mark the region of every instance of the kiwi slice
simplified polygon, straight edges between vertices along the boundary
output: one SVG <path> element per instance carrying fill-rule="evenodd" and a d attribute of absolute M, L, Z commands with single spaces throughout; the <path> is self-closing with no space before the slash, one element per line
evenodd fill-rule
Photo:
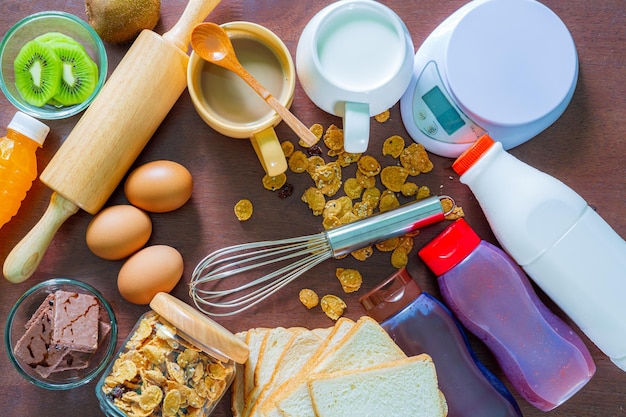
<path fill-rule="evenodd" d="M 15 80 L 16 88 L 25 101 L 34 106 L 40 107 L 44 105 L 53 97 L 58 93 L 61 82 L 61 75 L 63 67 L 60 59 L 51 47 L 45 43 L 33 40 L 28 42 L 21 49 L 15 59 L 14 64 Z"/>
<path fill-rule="evenodd" d="M 56 41 L 49 41 L 47 42 L 61 61 L 62 70 L 59 90 L 53 97 L 56 102 L 66 106 L 78 104 L 86 100 L 94 90 L 98 81 L 98 67 L 92 60 L 81 45 L 57 39 Z"/>
<path fill-rule="evenodd" d="M 60 32 L 47 32 L 35 38 L 34 40 L 40 42 L 44 43 L 51 44 L 58 42 L 64 42 L 76 45 L 82 46 L 80 43 L 70 36 L 64 34 Z"/>

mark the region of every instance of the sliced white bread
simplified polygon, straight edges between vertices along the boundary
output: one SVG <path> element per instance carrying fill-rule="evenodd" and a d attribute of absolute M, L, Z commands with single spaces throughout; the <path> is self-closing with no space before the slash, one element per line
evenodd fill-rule
<path fill-rule="evenodd" d="M 283 383 L 297 373 L 304 364 L 315 352 L 324 341 L 323 337 L 319 337 L 325 332 L 303 331 L 296 335 L 284 352 L 274 372 L 270 381 L 264 386 L 254 404 L 250 407 L 250 411 L 247 415 L 250 417 L 261 417 L 260 404 L 270 395 Z"/>
<path fill-rule="evenodd" d="M 295 375 L 278 386 L 271 395 L 267 396 L 263 402 L 257 407 L 257 411 L 264 417 L 282 417 L 282 413 L 277 406 L 277 401 L 287 396 L 295 383 L 294 381 L 305 377 L 310 373 L 320 357 L 337 345 L 354 326 L 355 322 L 347 318 L 343 317 L 337 321 L 328 335 L 319 347 L 307 361 L 302 366 Z"/>
<path fill-rule="evenodd" d="M 269 328 L 255 328 L 247 331 L 246 340 L 250 351 L 248 359 L 245 364 L 244 369 L 244 408 L 249 394 L 254 387 L 254 375 L 262 344 L 266 334 L 272 329 Z"/>
<path fill-rule="evenodd" d="M 281 361 L 285 351 L 292 341 L 298 334 L 307 329 L 301 328 L 294 328 L 286 329 L 282 327 L 278 327 L 272 329 L 267 332 L 262 342 L 254 374 L 254 386 L 245 399 L 245 405 L 243 413 L 243 417 L 248 416 L 252 407 L 263 388 L 271 381 L 276 368 Z"/>
<path fill-rule="evenodd" d="M 407 357 L 404 353 L 395 343 L 381 326 L 373 319 L 368 316 L 362 316 L 335 347 L 327 349 L 324 354 L 319 357 L 315 363 L 292 378 L 287 387 L 276 401 L 276 405 L 284 417 L 315 417 L 307 382 L 310 376 L 320 373 L 329 373 L 347 370 L 356 370 Z"/>
<path fill-rule="evenodd" d="M 241 417 L 245 406 L 244 397 L 244 373 L 245 364 L 235 363 L 235 375 L 233 381 L 231 395 L 232 395 L 231 408 L 234 417 Z M 234 335 L 246 343 L 247 332 L 243 331 Z"/>
<path fill-rule="evenodd" d="M 435 367 L 430 356 L 424 354 L 376 365 L 362 370 L 352 370 L 312 375 L 307 383 L 316 417 L 344 417 L 348 416 L 371 417 L 389 416 L 402 417 L 445 417 L 447 413 L 447 405 L 439 389 Z"/>

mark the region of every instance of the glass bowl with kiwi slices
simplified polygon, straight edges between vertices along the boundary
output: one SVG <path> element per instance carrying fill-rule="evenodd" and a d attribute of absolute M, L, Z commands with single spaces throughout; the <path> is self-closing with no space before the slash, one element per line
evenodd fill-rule
<path fill-rule="evenodd" d="M 58 11 L 45 11 L 28 16 L 16 23 L 5 35 L 0 44 L 0 86 L 4 94 L 11 103 L 20 110 L 36 118 L 49 120 L 67 118 L 84 110 L 93 100 L 103 86 L 107 76 L 108 62 L 105 47 L 100 37 L 90 25 L 81 19 L 69 13 Z"/>

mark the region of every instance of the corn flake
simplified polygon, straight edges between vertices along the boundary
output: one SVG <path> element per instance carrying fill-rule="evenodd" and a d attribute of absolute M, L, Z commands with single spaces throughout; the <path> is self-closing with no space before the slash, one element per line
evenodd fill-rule
<path fill-rule="evenodd" d="M 411 197 L 416 195 L 419 189 L 418 185 L 412 182 L 405 182 L 401 187 L 400 191 L 403 196 L 407 197 Z"/>
<path fill-rule="evenodd" d="M 313 215 L 317 216 L 321 215 L 324 209 L 326 202 L 324 194 L 316 187 L 310 187 L 306 189 L 301 198 L 302 201 L 308 204 L 309 207 L 312 211 Z"/>
<path fill-rule="evenodd" d="M 423 145 L 414 143 L 404 149 L 400 155 L 400 162 L 403 167 L 409 170 L 409 175 L 414 176 L 418 175 L 421 173 L 426 173 L 432 170 L 433 166 Z"/>
<path fill-rule="evenodd" d="M 310 289 L 305 288 L 305 289 L 300 290 L 299 295 L 299 300 L 307 309 L 311 309 L 319 304 L 319 298 L 316 292 Z"/>
<path fill-rule="evenodd" d="M 242 199 L 237 202 L 234 207 L 234 212 L 236 216 L 239 221 L 244 221 L 248 220 L 252 216 L 253 210 L 253 206 L 251 201 L 247 199 Z"/>
<path fill-rule="evenodd" d="M 295 148 L 292 142 L 288 141 L 285 141 L 281 142 L 281 148 L 285 157 L 287 158 L 291 157 L 295 149 Z"/>
<path fill-rule="evenodd" d="M 382 151 L 382 155 L 389 155 L 397 159 L 405 148 L 405 141 L 401 136 L 397 135 L 393 135 L 386 139 L 383 144 Z"/>
<path fill-rule="evenodd" d="M 379 162 L 372 156 L 368 155 L 363 155 L 357 163 L 358 170 L 363 174 L 368 177 L 373 177 L 377 175 L 381 172 L 381 166 Z"/>
<path fill-rule="evenodd" d="M 408 264 L 408 253 L 403 249 L 399 247 L 392 252 L 391 259 L 391 263 L 394 268 L 400 269 L 404 267 Z"/>
<path fill-rule="evenodd" d="M 317 188 L 326 196 L 334 196 L 341 187 L 342 183 L 341 174 L 341 167 L 335 162 L 330 162 L 327 164 L 317 167 L 312 175 L 312 178 Z"/>
<path fill-rule="evenodd" d="M 352 199 L 356 199 L 360 198 L 364 188 L 358 181 L 355 177 L 349 178 L 344 182 L 343 188 L 345 193 L 348 197 Z"/>
<path fill-rule="evenodd" d="M 395 237 L 391 238 L 375 244 L 376 248 L 382 252 L 390 252 L 394 250 L 399 244 L 399 239 L 398 237 Z"/>
<path fill-rule="evenodd" d="M 381 195 L 378 207 L 380 212 L 383 212 L 399 207 L 400 203 L 396 195 L 393 191 L 389 190 L 384 190 Z"/>
<path fill-rule="evenodd" d="M 340 298 L 334 295 L 326 295 L 321 298 L 320 304 L 323 311 L 327 316 L 333 320 L 338 320 L 342 316 L 344 312 L 347 307 L 346 303 Z"/>
<path fill-rule="evenodd" d="M 309 160 L 306 154 L 299 150 L 295 150 L 291 155 L 288 160 L 288 165 L 291 171 L 295 173 L 304 173 L 307 169 L 309 164 Z"/>
<path fill-rule="evenodd" d="M 390 113 L 389 109 L 386 110 L 374 116 L 375 120 L 380 123 L 382 123 L 386 122 L 389 118 L 390 117 Z"/>
<path fill-rule="evenodd" d="M 323 133 L 323 127 L 321 124 L 317 123 L 314 123 L 309 129 L 319 141 L 322 137 Z"/>
<path fill-rule="evenodd" d="M 380 178 L 383 185 L 388 189 L 394 192 L 400 192 L 409 174 L 408 170 L 402 167 L 398 166 L 385 166 L 380 173 Z"/>
<path fill-rule="evenodd" d="M 355 269 L 337 268 L 336 271 L 336 275 L 345 293 L 349 293 L 353 292 L 358 291 L 362 284 L 363 279 L 359 271 Z"/>
<path fill-rule="evenodd" d="M 172 416 L 176 416 L 181 406 L 182 401 L 182 397 L 180 391 L 176 389 L 171 389 L 166 395 L 163 401 L 162 412 L 163 416 L 169 417 Z"/>
<path fill-rule="evenodd" d="M 376 186 L 376 177 L 374 176 L 368 176 L 362 173 L 361 171 L 357 170 L 355 176 L 356 179 L 359 184 L 365 189 L 367 189 L 372 188 Z"/>
<path fill-rule="evenodd" d="M 350 165 L 359 161 L 362 156 L 362 153 L 350 153 L 343 150 L 335 155 L 329 151 L 329 156 L 337 156 L 337 163 L 342 167 L 346 167 Z"/>
<path fill-rule="evenodd" d="M 332 124 L 326 131 L 323 137 L 323 140 L 326 146 L 332 151 L 342 151 L 344 144 L 344 139 L 343 130 Z"/>
<path fill-rule="evenodd" d="M 264 175 L 262 182 L 265 189 L 272 191 L 278 190 L 286 183 L 287 177 L 285 173 L 282 173 L 275 176 Z"/>
<path fill-rule="evenodd" d="M 351 252 L 351 255 L 356 259 L 360 261 L 364 261 L 371 257 L 373 254 L 373 250 L 371 246 L 368 246 Z"/>

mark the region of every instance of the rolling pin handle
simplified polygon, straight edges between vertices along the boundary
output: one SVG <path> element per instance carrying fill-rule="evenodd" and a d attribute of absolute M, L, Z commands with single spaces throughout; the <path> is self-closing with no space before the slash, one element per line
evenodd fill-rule
<path fill-rule="evenodd" d="M 220 2 L 220 0 L 189 0 L 189 1 L 177 23 L 167 32 L 162 35 L 164 39 L 173 44 L 187 54 L 189 48 L 189 44 L 191 32 L 195 26 L 203 21 Z"/>
<path fill-rule="evenodd" d="M 51 196 L 50 204 L 40 220 L 31 230 L 13 249 L 6 258 L 3 268 L 3 272 L 6 279 L 13 283 L 19 283 L 24 281 L 30 277 L 35 271 L 39 265 L 55 233 L 65 221 L 72 215 L 77 212 L 78 208 L 75 204 L 55 192 Z"/>

